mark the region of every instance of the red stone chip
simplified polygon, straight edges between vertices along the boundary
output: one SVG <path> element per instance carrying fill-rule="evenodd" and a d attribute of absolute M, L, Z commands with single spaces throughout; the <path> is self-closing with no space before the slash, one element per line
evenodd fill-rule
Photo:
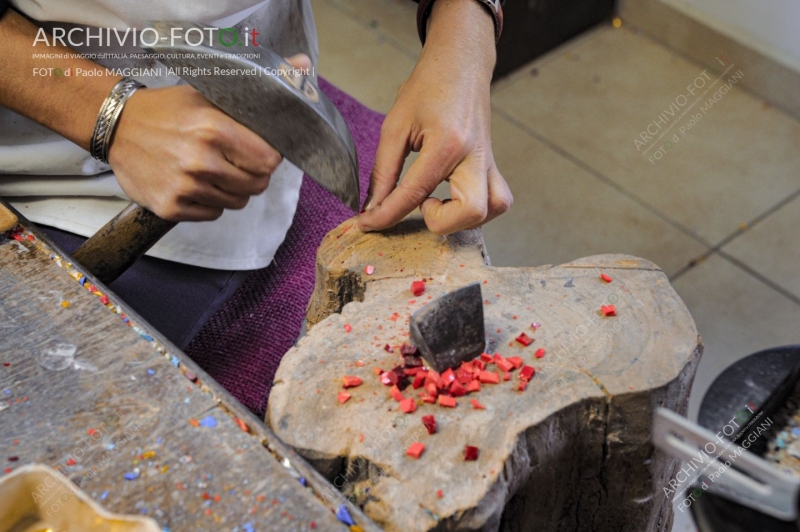
<path fill-rule="evenodd" d="M 410 445 L 406 451 L 406 454 L 418 460 L 425 449 L 425 445 L 420 442 L 416 442 Z"/>
<path fill-rule="evenodd" d="M 344 388 L 348 388 L 360 386 L 362 383 L 362 378 L 355 376 L 342 376 L 342 380 Z"/>
<path fill-rule="evenodd" d="M 522 358 L 521 358 L 517 356 L 511 356 L 513 357 L 508 357 L 506 360 L 511 363 L 514 368 L 514 369 L 518 369 L 523 366 L 524 362 L 523 362 Z"/>
<path fill-rule="evenodd" d="M 545 349 L 541 348 L 539 348 L 535 353 L 534 357 L 539 358 L 545 357 L 544 356 L 546 352 Z"/>
<path fill-rule="evenodd" d="M 450 396 L 444 395 L 438 395 L 438 402 L 440 406 L 453 408 L 457 405 L 455 398 Z"/>
<path fill-rule="evenodd" d="M 470 402 L 472 405 L 474 409 L 484 409 L 484 411 L 486 407 L 478 401 L 475 399 L 471 399 Z"/>
<path fill-rule="evenodd" d="M 610 283 L 614 280 L 611 277 L 604 273 L 603 272 L 600 276 L 602 280 L 608 283 Z"/>
<path fill-rule="evenodd" d="M 412 293 L 416 296 L 421 296 L 425 292 L 426 286 L 424 281 L 413 281 L 411 285 L 411 289 Z"/>
<path fill-rule="evenodd" d="M 401 410 L 405 413 L 413 413 L 417 408 L 417 404 L 413 398 L 409 398 L 401 401 L 399 405 Z"/>
<path fill-rule="evenodd" d="M 610 316 L 616 316 L 616 312 L 615 307 L 614 305 L 601 305 L 601 310 L 605 316 L 609 317 Z"/>
<path fill-rule="evenodd" d="M 396 401 L 401 402 L 405 400 L 406 399 L 405 397 L 396 385 L 393 385 L 390 391 L 391 396 L 396 400 Z"/>
<path fill-rule="evenodd" d="M 422 417 L 422 421 L 427 430 L 429 434 L 435 434 L 437 431 L 437 425 L 435 419 L 433 415 L 427 415 Z"/>
<path fill-rule="evenodd" d="M 524 346 L 527 346 L 531 344 L 534 340 L 535 339 L 530 338 L 526 333 L 522 332 L 520 335 L 515 338 L 516 341 Z"/>
<path fill-rule="evenodd" d="M 501 371 L 505 372 L 509 372 L 514 366 L 510 361 L 502 357 L 498 357 L 495 362 L 497 366 Z"/>
<path fill-rule="evenodd" d="M 464 451 L 464 457 L 465 461 L 474 461 L 478 459 L 479 455 L 479 448 L 474 446 L 466 445 Z"/>
<path fill-rule="evenodd" d="M 468 391 L 464 387 L 458 380 L 452 382 L 449 390 L 451 395 L 454 397 L 458 397 L 466 395 Z"/>
<path fill-rule="evenodd" d="M 500 380 L 498 373 L 487 371 L 481 371 L 479 378 L 479 382 L 486 384 L 498 384 Z"/>
<path fill-rule="evenodd" d="M 347 392 L 343 391 L 342 391 L 338 393 L 337 399 L 340 403 L 344 403 L 348 401 L 351 397 L 351 394 Z"/>
<path fill-rule="evenodd" d="M 535 374 L 535 369 L 531 366 L 524 366 L 520 371 L 520 379 L 524 381 L 530 381 Z"/>

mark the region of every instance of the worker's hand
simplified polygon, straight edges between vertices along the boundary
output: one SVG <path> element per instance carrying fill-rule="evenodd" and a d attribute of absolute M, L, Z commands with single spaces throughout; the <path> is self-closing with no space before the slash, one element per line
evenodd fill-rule
<path fill-rule="evenodd" d="M 109 160 L 120 186 L 132 200 L 163 218 L 172 221 L 201 221 L 218 219 L 225 209 L 243 209 L 251 197 L 263 193 L 268 186 L 271 175 L 281 161 L 281 155 L 260 137 L 225 114 L 189 85 L 158 89 L 139 89 L 131 96 L 118 122 L 109 153 Z M 308 56 L 300 55 L 287 60 L 295 67 L 310 67 Z"/>
<path fill-rule="evenodd" d="M 395 104 L 384 121 L 364 213 L 359 218 L 359 227 L 365 231 L 380 230 L 394 225 L 419 206 L 427 226 L 434 233 L 444 235 L 483 224 L 508 210 L 513 200 L 510 190 L 495 164 L 491 144 L 490 82 L 495 60 L 494 27 L 489 14 L 475 0 L 436 0 L 426 44 L 411 77 L 401 86 Z M 452 200 L 443 202 L 429 196 L 443 180 L 449 180 Z M 398 184 L 404 161 L 411 150 L 420 152 L 419 157 Z"/>

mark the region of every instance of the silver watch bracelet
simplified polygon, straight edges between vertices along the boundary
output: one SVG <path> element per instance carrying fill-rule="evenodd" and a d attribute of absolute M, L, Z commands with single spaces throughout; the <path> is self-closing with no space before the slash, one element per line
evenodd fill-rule
<path fill-rule="evenodd" d="M 126 102 L 136 90 L 144 85 L 130 78 L 123 78 L 114 87 L 103 103 L 97 119 L 91 140 L 90 153 L 92 157 L 107 164 L 111 140 L 118 119 Z"/>

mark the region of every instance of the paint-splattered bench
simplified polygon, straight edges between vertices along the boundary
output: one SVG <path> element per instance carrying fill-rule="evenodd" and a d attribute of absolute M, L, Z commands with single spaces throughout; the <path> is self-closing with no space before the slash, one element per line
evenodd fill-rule
<path fill-rule="evenodd" d="M 659 405 L 683 412 L 702 348 L 693 320 L 657 266 L 645 260 L 623 255 L 593 256 L 555 267 L 523 268 L 491 268 L 478 230 L 440 239 L 425 230 L 420 221 L 408 220 L 390 233 L 363 235 L 350 220 L 326 236 L 318 254 L 316 291 L 309 305 L 310 333 L 283 358 L 269 402 L 268 422 L 278 436 L 316 466 L 332 483 L 354 499 L 374 521 L 389 531 L 467 530 L 544 531 L 670 531 L 673 509 L 662 488 L 675 471 L 676 462 L 655 451 L 649 441 L 653 410 Z M 480 280 L 490 352 L 449 375 L 423 371 L 407 344 L 409 314 L 444 292 Z"/>
<path fill-rule="evenodd" d="M 39 462 L 58 469 L 108 510 L 152 516 L 166 531 L 241 531 L 348 530 L 331 511 L 342 503 L 334 489 L 189 359 L 131 312 L 108 290 L 63 257 L 24 220 L 9 233 L 4 231 L 15 222 L 0 203 L 0 279 L 0 476 L 26 463 Z M 364 531 L 379 530 L 354 507 L 350 513 Z M 51 511 L 69 511 L 70 502 L 52 501 Z"/>

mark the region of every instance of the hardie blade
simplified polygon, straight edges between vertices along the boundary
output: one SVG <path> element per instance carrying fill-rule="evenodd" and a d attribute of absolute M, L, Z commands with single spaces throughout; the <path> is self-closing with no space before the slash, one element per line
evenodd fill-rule
<path fill-rule="evenodd" d="M 176 68 L 183 79 L 228 115 L 260 136 L 286 158 L 355 211 L 359 209 L 358 163 L 355 148 L 349 129 L 337 109 L 318 88 L 311 77 L 300 75 L 278 55 L 260 46 L 241 46 L 235 43 L 230 45 L 219 42 L 222 37 L 226 42 L 234 38 L 229 34 L 220 35 L 219 31 L 205 31 L 208 26 L 182 21 L 161 21 L 150 24 L 158 35 L 158 42 L 150 46 L 142 46 L 149 52 L 160 54 L 159 61 L 171 68 Z"/>
<path fill-rule="evenodd" d="M 480 283 L 475 282 L 451 292 L 435 300 L 413 313 L 410 320 L 410 340 L 433 369 L 438 372 L 457 367 L 463 362 L 468 361 L 478 356 L 484 349 L 486 344 L 483 305 Z"/>

